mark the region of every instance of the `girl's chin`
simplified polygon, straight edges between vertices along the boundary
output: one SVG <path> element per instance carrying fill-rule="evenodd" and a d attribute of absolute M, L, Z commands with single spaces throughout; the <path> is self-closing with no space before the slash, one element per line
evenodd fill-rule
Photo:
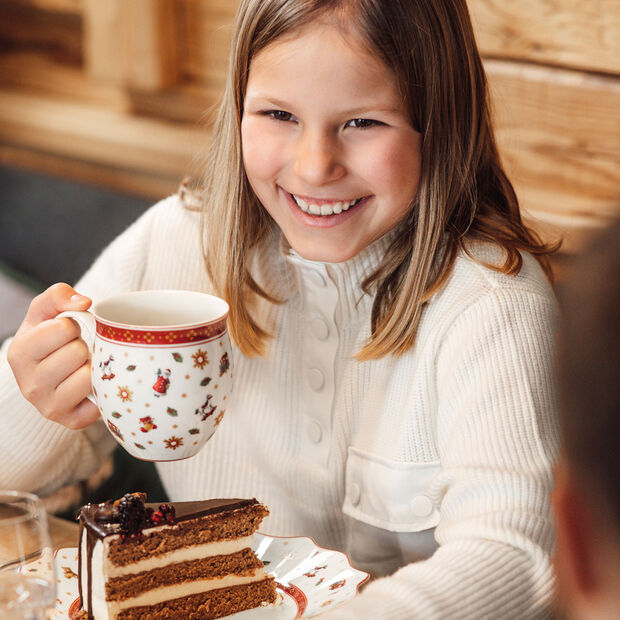
<path fill-rule="evenodd" d="M 323 243 L 319 244 L 315 243 L 310 243 L 307 239 L 300 242 L 286 238 L 294 251 L 305 260 L 324 263 L 339 263 L 344 262 L 354 257 L 360 252 L 361 248 L 345 247 L 342 243 L 332 244 Z"/>

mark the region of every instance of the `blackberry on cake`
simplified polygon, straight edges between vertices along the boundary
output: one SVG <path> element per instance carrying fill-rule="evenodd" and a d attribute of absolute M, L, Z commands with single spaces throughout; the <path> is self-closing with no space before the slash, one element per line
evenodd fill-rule
<path fill-rule="evenodd" d="M 94 620 L 112 620 L 200 618 L 207 620 L 218 618 L 259 606 L 276 604 L 280 598 L 276 592 L 274 579 L 265 572 L 263 564 L 251 549 L 252 538 L 269 510 L 255 499 L 221 499 L 163 504 L 148 504 L 143 493 L 131 493 L 118 500 L 83 507 L 80 512 L 80 543 L 78 557 L 79 591 L 84 616 Z"/>

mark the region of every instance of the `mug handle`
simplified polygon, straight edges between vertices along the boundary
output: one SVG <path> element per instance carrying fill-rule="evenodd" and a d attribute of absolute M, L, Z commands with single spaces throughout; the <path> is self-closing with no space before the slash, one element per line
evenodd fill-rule
<path fill-rule="evenodd" d="M 88 311 L 63 311 L 54 318 L 61 318 L 65 317 L 74 320 L 80 328 L 82 341 L 83 340 L 86 344 L 90 353 L 94 352 L 94 345 L 96 330 L 96 322 L 93 314 Z M 86 396 L 93 404 L 97 405 L 93 392 L 92 391 Z"/>

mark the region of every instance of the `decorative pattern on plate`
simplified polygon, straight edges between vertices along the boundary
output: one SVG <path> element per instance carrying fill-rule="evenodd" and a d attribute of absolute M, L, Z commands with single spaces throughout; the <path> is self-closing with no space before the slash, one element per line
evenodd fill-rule
<path fill-rule="evenodd" d="M 252 609 L 229 617 L 238 620 L 292 620 L 300 618 L 309 618 L 334 607 L 355 596 L 361 586 L 369 578 L 368 574 L 352 567 L 346 555 L 340 552 L 319 547 L 312 539 L 305 537 L 276 537 L 257 533 L 254 537 L 253 549 L 265 565 L 266 570 L 276 578 L 279 592 L 283 595 L 283 603 L 277 607 Z M 74 620 L 79 608 L 77 572 L 77 548 L 59 549 L 55 557 L 56 574 L 58 583 L 54 620 Z M 32 563 L 27 570 L 36 570 L 36 563 Z"/>

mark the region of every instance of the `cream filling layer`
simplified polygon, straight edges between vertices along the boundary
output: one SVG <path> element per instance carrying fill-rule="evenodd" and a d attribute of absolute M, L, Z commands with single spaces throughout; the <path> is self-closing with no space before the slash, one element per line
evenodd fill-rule
<path fill-rule="evenodd" d="M 107 561 L 103 569 L 106 579 L 149 570 L 176 563 L 201 559 L 212 556 L 228 555 L 252 546 L 253 535 L 237 539 L 210 543 L 188 547 L 153 556 L 125 566 L 117 566 Z"/>
<path fill-rule="evenodd" d="M 219 555 L 222 549 L 238 545 L 241 549 L 252 546 L 253 535 L 234 541 L 222 541 L 172 552 L 126 567 L 113 567 L 109 561 L 104 561 L 104 544 L 101 539 L 96 541 L 92 554 L 91 566 L 87 567 L 87 554 L 86 531 L 83 529 L 80 542 L 83 562 L 82 572 L 79 576 L 85 596 L 88 590 L 88 573 L 87 568 L 90 568 L 92 596 L 92 608 L 88 611 L 98 620 L 108 620 L 114 617 L 111 606 L 118 610 L 122 609 L 121 602 L 108 603 L 105 599 L 105 584 L 108 578 L 119 575 L 111 575 L 107 569 L 119 570 L 131 569 L 121 574 L 127 574 L 141 570 L 146 570 L 184 560 L 171 557 L 181 553 L 196 553 L 199 558 L 210 555 Z M 189 582 L 175 586 L 176 594 L 170 594 L 170 587 L 145 592 L 143 596 L 158 594 L 157 602 L 161 602 L 172 598 L 184 596 L 188 594 L 227 586 L 221 578 L 196 582 Z M 257 569 L 251 577 L 239 577 L 231 576 L 222 578 L 236 580 L 233 585 L 255 581 L 265 578 L 266 574 L 263 569 Z M 144 568 L 144 563 L 156 562 L 149 568 Z M 113 537 L 104 539 L 108 544 Z M 128 606 L 139 605 L 132 602 Z M 167 594 L 160 594 L 164 589 Z M 81 603 L 86 607 L 86 600 Z M 205 583 L 213 585 L 205 587 Z M 184 559 L 198 559 L 186 557 Z M 139 564 L 142 568 L 136 569 Z M 197 587 L 193 584 L 202 584 Z"/>
<path fill-rule="evenodd" d="M 231 575 L 217 579 L 199 580 L 159 588 L 142 593 L 132 598 L 121 601 L 107 602 L 109 617 L 114 619 L 118 613 L 124 609 L 135 607 L 155 605 L 162 602 L 227 587 L 242 585 L 262 580 L 266 577 L 265 571 L 261 568 L 255 570 L 252 576 L 237 576 Z"/>

